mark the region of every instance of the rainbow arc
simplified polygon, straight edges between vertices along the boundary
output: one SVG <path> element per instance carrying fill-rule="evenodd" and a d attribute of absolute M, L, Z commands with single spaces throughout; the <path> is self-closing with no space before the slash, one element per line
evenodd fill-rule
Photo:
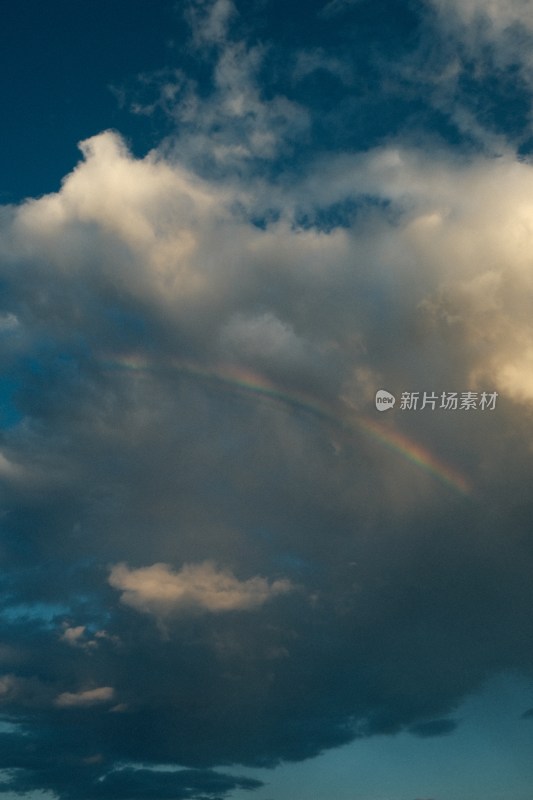
<path fill-rule="evenodd" d="M 358 412 L 342 399 L 334 407 L 306 393 L 279 387 L 263 375 L 233 364 L 207 368 L 191 362 L 172 360 L 169 365 L 176 372 L 215 383 L 230 390 L 261 398 L 265 398 L 288 407 L 302 410 L 348 434 L 360 430 L 388 449 L 397 453 L 414 465 L 463 495 L 469 495 L 473 489 L 464 475 L 423 446 L 387 424 L 382 423 Z M 107 367 L 144 372 L 155 371 L 159 366 L 138 355 L 134 354 L 104 361 Z"/>

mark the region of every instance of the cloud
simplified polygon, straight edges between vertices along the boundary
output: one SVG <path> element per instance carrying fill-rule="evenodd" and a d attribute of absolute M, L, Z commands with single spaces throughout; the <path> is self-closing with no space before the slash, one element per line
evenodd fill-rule
<path fill-rule="evenodd" d="M 194 44 L 199 47 L 209 44 L 223 45 L 228 37 L 231 20 L 237 15 L 237 10 L 232 0 L 217 0 L 210 2 L 203 1 L 201 2 L 191 3 L 188 9 L 187 17 L 191 30 Z"/>
<path fill-rule="evenodd" d="M 492 0 L 488 2 L 469 0 L 465 3 L 454 0 L 428 0 L 428 5 L 436 14 L 436 24 L 431 27 L 440 43 L 440 60 L 435 60 L 440 86 L 435 97 L 441 109 L 445 108 L 465 135 L 471 134 L 490 148 L 499 152 L 513 139 L 523 145 L 531 135 L 531 106 L 529 98 L 533 74 L 533 62 L 531 58 L 531 45 L 533 33 L 533 15 L 528 0 Z M 496 103 L 502 103 L 506 93 L 515 110 L 515 122 L 513 126 L 502 125 L 503 120 L 496 110 Z M 466 82 L 476 88 L 478 101 L 476 105 L 473 95 L 462 90 Z M 500 133 L 498 140 L 494 138 L 495 128 Z"/>
<path fill-rule="evenodd" d="M 86 626 L 78 626 L 74 627 L 66 627 L 62 635 L 61 634 L 61 639 L 71 646 L 79 646 L 80 640 L 84 639 L 84 635 L 86 630 Z"/>
<path fill-rule="evenodd" d="M 140 766 L 131 766 L 108 770 L 101 753 L 96 752 L 88 756 L 83 754 L 92 751 L 82 747 L 64 766 L 61 782 L 61 795 L 69 800 L 76 797 L 89 798 L 131 798 L 138 797 L 158 799 L 175 798 L 179 800 L 214 800 L 236 789 L 252 791 L 262 786 L 261 782 L 253 779 L 205 769 L 191 770 L 147 769 Z M 0 752 L 7 763 L 16 754 L 17 767 L 9 772 L 0 783 L 0 793 L 16 793 L 25 794 L 37 791 L 53 791 L 57 789 L 50 766 L 55 762 L 53 748 L 57 741 L 52 743 L 52 747 L 32 737 L 0 734 Z"/>
<path fill-rule="evenodd" d="M 8 313 L 2 313 L 0 316 L 0 333 L 4 334 L 15 331 L 19 326 L 19 322 L 17 318 L 14 314 Z"/>
<path fill-rule="evenodd" d="M 471 25 L 476 22 L 481 25 L 484 21 L 490 24 L 495 33 L 500 33 L 516 24 L 533 29 L 533 13 L 527 0 L 492 0 L 488 3 L 481 0 L 466 0 L 462 3 L 457 0 L 430 0 L 442 15 L 456 14 L 463 23 Z"/>
<path fill-rule="evenodd" d="M 22 474 L 21 468 L 10 460 L 0 451 L 0 477 L 7 479 L 15 479 L 19 478 Z"/>
<path fill-rule="evenodd" d="M 212 770 L 222 765 L 272 766 L 284 760 L 302 760 L 359 737 L 408 731 L 418 736 L 453 734 L 452 710 L 493 673 L 532 670 L 530 557 L 531 391 L 530 278 L 532 167 L 507 141 L 496 159 L 486 150 L 421 143 L 404 132 L 376 144 L 378 133 L 332 151 L 325 138 L 311 155 L 297 136 L 316 135 L 316 107 L 303 110 L 295 83 L 266 92 L 261 71 L 273 63 L 267 47 L 234 36 L 230 4 L 199 7 L 212 83 L 201 93 L 184 74 L 159 76 L 169 113 L 183 127 L 143 158 L 134 157 L 118 133 L 106 131 L 82 143 L 82 159 L 57 192 L 4 210 L 0 218 L 3 360 L 13 380 L 13 421 L 2 430 L 4 596 L 1 703 L 21 729 L 0 735 L 1 763 L 14 772 L 1 789 L 25 792 L 46 788 L 61 797 L 217 797 L 258 783 Z M 495 412 L 391 412 L 383 422 L 375 419 L 374 391 L 382 386 L 391 391 L 499 391 Z M 428 464 L 449 464 L 473 486 L 468 497 L 436 479 Z M 325 128 L 351 105 L 348 98 L 322 120 Z M 13 479 L 13 465 L 38 479 Z M 47 613 L 21 613 L 42 603 Z M 317 62 L 299 59 L 304 73 Z"/>
<path fill-rule="evenodd" d="M 186 17 L 191 30 L 191 43 L 196 55 L 202 59 L 211 77 L 208 91 L 201 91 L 196 81 L 179 69 L 163 69 L 142 75 L 136 87 L 131 89 L 115 88 L 117 94 L 131 98 L 130 105 L 134 113 L 151 116 L 160 114 L 173 123 L 174 131 L 162 145 L 172 159 L 181 163 L 187 161 L 200 174 L 217 174 L 228 177 L 236 172 L 254 171 L 273 163 L 276 158 L 292 153 L 307 134 L 310 120 L 306 108 L 283 93 L 265 91 L 262 79 L 269 52 L 268 44 L 250 42 L 234 30 L 232 24 L 238 16 L 234 3 L 228 0 L 190 4 Z"/>
<path fill-rule="evenodd" d="M 113 567 L 108 581 L 112 587 L 121 591 L 121 602 L 134 608 L 139 611 L 160 615 L 198 610 L 214 613 L 222 613 L 230 611 L 248 611 L 260 608 L 263 604 L 275 596 L 287 593 L 293 588 L 288 580 L 280 579 L 270 583 L 262 577 L 255 577 L 241 582 L 226 570 L 217 570 L 214 564 L 209 561 L 199 564 L 186 564 L 178 572 L 174 572 L 168 564 L 155 564 L 149 567 L 130 570 L 126 565 L 120 564 Z"/>
<path fill-rule="evenodd" d="M 76 708 L 81 707 L 83 708 L 112 701 L 115 695 L 115 690 L 111 687 L 105 686 L 77 692 L 66 692 L 62 693 L 56 698 L 55 703 L 59 708 Z"/>

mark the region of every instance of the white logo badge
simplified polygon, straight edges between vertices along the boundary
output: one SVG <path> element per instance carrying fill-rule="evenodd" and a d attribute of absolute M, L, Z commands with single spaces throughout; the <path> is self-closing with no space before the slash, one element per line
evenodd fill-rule
<path fill-rule="evenodd" d="M 393 408 L 395 403 L 395 397 L 384 389 L 381 389 L 376 392 L 375 401 L 376 406 L 377 410 L 381 411 L 385 411 Z"/>

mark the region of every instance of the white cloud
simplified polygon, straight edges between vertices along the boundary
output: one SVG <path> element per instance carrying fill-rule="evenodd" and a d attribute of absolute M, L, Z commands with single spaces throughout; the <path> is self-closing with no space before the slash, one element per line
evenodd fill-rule
<path fill-rule="evenodd" d="M 440 113 L 444 112 L 466 139 L 476 141 L 479 148 L 488 153 L 499 154 L 512 142 L 518 147 L 529 139 L 533 117 L 533 107 L 530 99 L 533 82 L 533 6 L 529 0 L 425 0 L 431 11 L 431 34 L 438 43 L 434 65 L 420 78 L 420 62 L 411 71 L 411 78 L 416 85 L 420 82 L 430 88 L 433 104 Z M 519 98 L 518 113 L 511 120 L 506 112 L 502 116 L 500 96 L 509 95 Z"/>
<path fill-rule="evenodd" d="M 176 161 L 195 165 L 201 171 L 205 171 L 206 165 L 227 175 L 233 170 L 246 171 L 255 160 L 270 161 L 283 152 L 289 152 L 308 132 L 310 120 L 306 109 L 282 94 L 266 97 L 259 77 L 268 49 L 264 44 L 252 44 L 233 35 L 232 23 L 238 14 L 231 0 L 192 3 L 187 17 L 198 54 L 205 57 L 212 73 L 211 92 L 199 92 L 196 83 L 179 70 L 165 70 L 141 75 L 139 91 L 143 98 L 131 103 L 132 112 L 146 115 L 160 111 L 176 123 L 175 133 L 166 143 Z M 334 59 L 323 59 L 332 71 L 340 73 L 343 67 Z M 121 98 L 124 92 L 119 88 L 114 90 Z"/>
<path fill-rule="evenodd" d="M 168 564 L 158 563 L 149 567 L 130 569 L 124 564 L 118 564 L 111 569 L 109 584 L 121 592 L 121 602 L 143 612 L 160 616 L 191 611 L 204 611 L 215 613 L 234 611 L 249 611 L 259 608 L 273 597 L 287 593 L 293 588 L 288 580 L 281 579 L 270 582 L 265 578 L 257 576 L 240 582 L 229 570 L 217 570 L 212 562 L 207 561 L 199 564 L 186 564 L 176 573 Z"/>
<path fill-rule="evenodd" d="M 215 189 L 178 166 L 171 166 L 153 153 L 141 160 L 132 159 L 119 135 L 107 131 L 80 144 L 84 159 L 65 180 L 61 191 L 24 204 L 17 210 L 8 257 L 49 259 L 65 278 L 75 279 L 87 269 L 92 282 L 108 281 L 106 259 L 113 258 L 112 284 L 126 293 L 146 297 L 182 297 L 202 291 L 205 287 L 202 277 L 193 267 L 198 247 L 195 229 L 200 220 L 214 222 L 217 216 L 215 205 L 223 216 L 224 198 Z M 51 287 L 43 286 L 34 288 L 35 300 L 40 290 L 41 313 L 45 312 Z M 90 249 L 96 245 L 101 248 L 103 262 L 98 269 Z"/>
<path fill-rule="evenodd" d="M 88 331 L 95 322 L 86 316 L 92 306 L 77 298 L 77 286 L 88 286 L 98 305 L 109 293 L 141 303 L 145 317 L 162 321 L 193 349 L 206 353 L 212 361 L 234 359 L 261 370 L 280 369 L 274 377 L 283 382 L 288 372 L 324 382 L 321 391 L 329 390 L 330 376 L 319 355 L 335 353 L 346 368 L 340 383 L 349 384 L 358 369 L 383 374 L 383 365 L 370 363 L 368 340 L 373 328 L 363 301 L 369 285 L 400 312 L 420 317 L 445 340 L 450 331 L 463 342 L 462 358 L 472 382 L 494 381 L 494 387 L 524 403 L 533 397 L 529 369 L 533 347 L 528 300 L 533 287 L 530 268 L 533 237 L 533 167 L 507 153 L 496 159 L 485 158 L 459 159 L 444 153 L 431 158 L 419 150 L 390 147 L 355 156 L 329 157 L 316 165 L 302 182 L 282 189 L 261 183 L 261 194 L 249 180 L 231 187 L 210 183 L 154 153 L 141 160 L 133 159 L 116 133 L 106 132 L 82 144 L 85 159 L 65 180 L 61 191 L 17 208 L 4 236 L 4 256 L 20 266 L 23 324 L 28 336 L 44 325 L 67 331 L 71 324 Z M 299 228 L 291 220 L 320 208 L 368 197 L 387 202 L 393 210 L 394 222 L 377 207 L 360 216 L 351 228 L 337 228 L 328 233 Z M 281 218 L 260 230 L 246 219 L 262 207 L 282 210 Z M 0 453 L 0 471 L 5 478 L 18 478 L 16 462 Z M 61 305 L 56 299 L 71 293 L 75 301 Z"/>
<path fill-rule="evenodd" d="M 461 59 L 466 56 L 467 60 L 476 64 L 477 77 L 497 76 L 498 70 L 505 70 L 511 65 L 518 65 L 523 81 L 530 85 L 533 80 L 532 38 L 533 34 L 533 6 L 529 0 L 426 0 L 437 13 L 438 27 L 435 32 L 440 36 L 444 34 L 460 45 Z M 479 125 L 464 108 L 455 119 L 460 124 L 460 114 L 466 114 L 468 118 L 464 120 L 466 133 L 472 125 Z M 449 97 L 453 109 L 453 97 Z M 451 82 L 458 90 L 457 83 Z"/>
<path fill-rule="evenodd" d="M 461 352 L 461 364 L 473 385 L 487 384 L 519 402 L 533 401 L 533 385 L 530 377 L 533 348 L 530 300 L 533 289 L 532 265 L 533 239 L 533 165 L 507 152 L 497 159 L 480 156 L 469 159 L 443 152 L 431 158 L 420 150 L 392 147 L 379 149 L 364 156 L 342 156 L 326 161 L 310 174 L 294 201 L 308 204 L 337 203 L 349 198 L 369 197 L 392 204 L 393 222 L 371 208 L 362 222 L 352 229 L 347 247 L 354 263 L 367 264 L 354 283 L 364 285 L 366 272 L 372 269 L 371 283 L 376 291 L 390 292 L 391 307 L 416 317 L 421 314 L 429 328 L 447 344 L 450 361 L 459 366 L 456 352 Z"/>
<path fill-rule="evenodd" d="M 282 189 L 261 184 L 261 193 L 251 191 L 254 182 L 232 187 L 210 184 L 154 152 L 142 160 L 133 159 L 116 133 L 106 132 L 82 144 L 85 159 L 65 180 L 60 192 L 22 205 L 15 212 L 4 240 L 5 255 L 25 276 L 21 309 L 26 336 L 43 324 L 65 330 L 74 322 L 80 330 L 94 323 L 86 316 L 91 306 L 76 298 L 77 286 L 89 286 L 98 303 L 111 291 L 143 305 L 144 313 L 180 330 L 180 336 L 215 359 L 233 358 L 266 370 L 276 366 L 316 379 L 322 368 L 319 354 L 335 352 L 351 365 L 349 370 L 381 368 L 366 358 L 364 301 L 358 310 L 361 288 L 371 284 L 400 309 L 411 307 L 410 314 L 421 313 L 434 330 L 452 327 L 465 341 L 471 379 L 493 378 L 497 387 L 517 398 L 532 397 L 526 370 L 533 345 L 527 299 L 532 287 L 530 256 L 533 234 L 533 167 L 507 153 L 500 158 L 456 159 L 445 153 L 431 159 L 421 151 L 390 147 L 355 156 L 331 157 L 316 165 L 302 182 Z M 393 225 L 378 208 L 361 215 L 351 229 L 336 228 L 329 233 L 299 229 L 290 219 L 347 200 L 358 202 L 362 196 L 388 202 L 396 214 Z M 257 195 L 263 208 L 282 209 L 283 216 L 262 230 L 247 223 L 246 215 L 262 209 L 254 206 Z M 0 472 L 7 478 L 19 477 L 12 457 L 0 454 Z M 56 298 L 74 290 L 74 303 L 58 305 Z M 305 291 L 305 304 L 294 298 Z M 330 380 L 326 369 L 321 380 Z"/>

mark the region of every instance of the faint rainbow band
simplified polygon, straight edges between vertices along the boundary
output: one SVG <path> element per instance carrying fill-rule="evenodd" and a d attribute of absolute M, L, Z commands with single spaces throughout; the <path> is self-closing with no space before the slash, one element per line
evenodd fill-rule
<path fill-rule="evenodd" d="M 461 473 L 418 443 L 391 427 L 358 412 L 342 401 L 336 403 L 335 408 L 320 401 L 308 394 L 299 391 L 282 389 L 264 376 L 243 367 L 234 365 L 219 365 L 207 368 L 193 362 L 173 359 L 169 362 L 152 363 L 143 356 L 129 355 L 105 359 L 104 364 L 110 368 L 119 368 L 133 371 L 150 372 L 162 367 L 196 378 L 207 380 L 230 389 L 269 399 L 287 406 L 305 411 L 343 431 L 352 432 L 359 429 L 387 448 L 399 454 L 407 460 L 461 494 L 467 496 L 472 492 L 471 484 Z"/>

